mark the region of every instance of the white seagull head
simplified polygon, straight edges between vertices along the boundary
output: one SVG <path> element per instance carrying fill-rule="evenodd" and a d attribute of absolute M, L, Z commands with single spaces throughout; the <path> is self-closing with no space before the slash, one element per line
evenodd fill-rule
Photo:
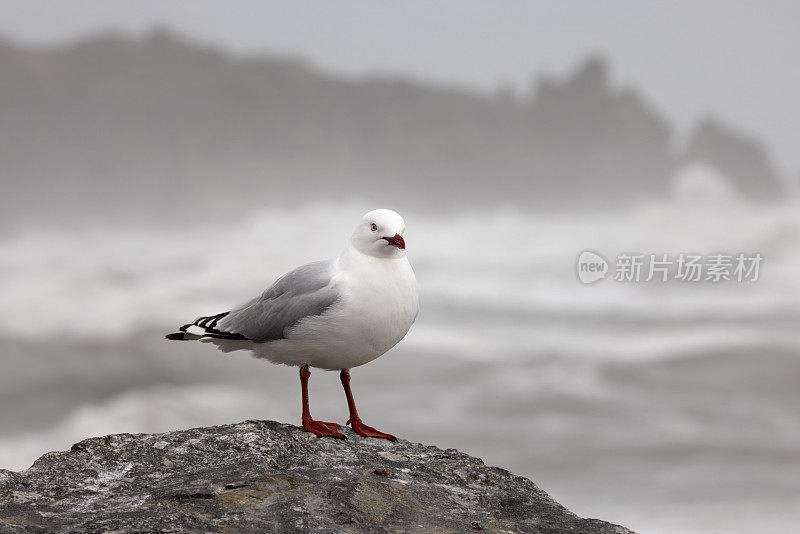
<path fill-rule="evenodd" d="M 353 247 L 364 254 L 375 257 L 384 258 L 393 258 L 405 256 L 405 242 L 403 236 L 405 229 L 405 222 L 399 214 L 391 210 L 385 209 L 376 209 L 365 214 L 353 233 L 350 242 Z"/>

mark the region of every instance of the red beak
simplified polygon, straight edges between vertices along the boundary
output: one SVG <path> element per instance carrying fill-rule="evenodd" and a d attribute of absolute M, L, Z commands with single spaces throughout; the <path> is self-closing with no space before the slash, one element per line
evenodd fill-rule
<path fill-rule="evenodd" d="M 391 246 L 395 246 L 401 249 L 405 249 L 405 243 L 403 239 L 400 235 L 396 233 L 393 237 L 383 237 L 383 239 L 387 240 Z"/>

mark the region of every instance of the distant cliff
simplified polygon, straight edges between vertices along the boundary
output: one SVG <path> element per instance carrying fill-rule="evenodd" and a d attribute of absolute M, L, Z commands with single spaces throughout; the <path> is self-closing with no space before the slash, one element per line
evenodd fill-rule
<path fill-rule="evenodd" d="M 773 199 L 779 197 L 783 191 L 778 175 L 764 148 L 756 141 L 738 133 L 715 118 L 704 118 L 697 126 L 691 136 L 683 157 L 686 162 L 711 164 L 726 176 L 735 190 L 747 199 Z"/>
<path fill-rule="evenodd" d="M 513 475 L 453 449 L 445 450 L 401 440 L 395 443 L 361 438 L 346 429 L 347 441 L 319 439 L 297 427 L 268 421 L 249 421 L 240 424 L 148 435 L 122 434 L 84 440 L 65 452 L 51 452 L 39 458 L 30 469 L 18 473 L 0 470 L 0 532 L 308 532 L 422 532 L 461 533 L 466 531 L 595 534 L 632 534 L 628 529 L 597 520 L 578 518 L 527 479 Z"/>
<path fill-rule="evenodd" d="M 242 58 L 183 40 L 166 31 L 155 31 L 140 40 L 110 34 L 50 49 L 32 49 L 0 42 L 0 153 L 3 214 L 9 217 L 111 216 L 131 219 L 164 218 L 187 213 L 217 215 L 290 199 L 359 197 L 395 205 L 509 204 L 544 207 L 617 204 L 665 195 L 671 175 L 684 156 L 672 154 L 673 134 L 671 126 L 635 90 L 611 85 L 605 60 L 592 57 L 563 79 L 541 78 L 530 94 L 514 95 L 504 91 L 490 97 L 464 89 L 437 87 L 399 79 L 352 80 L 321 72 L 298 60 L 273 57 Z M 758 190 L 760 197 L 776 195 L 775 176 L 767 173 L 760 150 L 738 150 L 738 160 L 702 130 L 691 151 L 727 172 L 732 164 L 745 193 Z"/>

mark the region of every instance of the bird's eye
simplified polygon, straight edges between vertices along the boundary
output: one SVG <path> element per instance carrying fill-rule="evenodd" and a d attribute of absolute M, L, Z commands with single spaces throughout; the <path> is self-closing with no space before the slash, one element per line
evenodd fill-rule
<path fill-rule="evenodd" d="M 372 231 L 377 231 L 377 225 L 374 223 L 372 223 L 370 227 Z"/>

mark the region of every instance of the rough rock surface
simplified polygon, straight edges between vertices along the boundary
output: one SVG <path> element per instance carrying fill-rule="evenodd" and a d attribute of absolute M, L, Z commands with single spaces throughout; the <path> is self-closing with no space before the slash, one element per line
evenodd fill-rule
<path fill-rule="evenodd" d="M 452 449 L 445 450 L 401 440 L 397 442 L 362 438 L 345 429 L 348 440 L 319 439 L 295 426 L 268 421 L 248 421 L 240 424 L 148 435 L 122 434 L 84 440 L 68 451 L 46 453 L 27 470 L 18 473 L 0 470 L 0 532 L 164 532 L 187 531 L 218 532 L 462 532 L 469 531 L 554 533 L 631 533 L 627 529 L 601 521 L 576 517 L 530 481 Z"/>

